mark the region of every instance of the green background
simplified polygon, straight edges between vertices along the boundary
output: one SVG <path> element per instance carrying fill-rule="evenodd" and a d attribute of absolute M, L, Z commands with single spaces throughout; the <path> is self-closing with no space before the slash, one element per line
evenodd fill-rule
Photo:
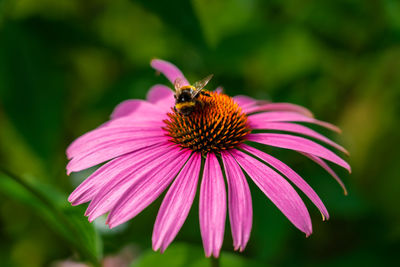
<path fill-rule="evenodd" d="M 148 64 L 152 58 L 166 59 L 180 67 L 190 81 L 195 81 L 211 73 L 215 75 L 209 87 L 223 86 L 228 95 L 244 94 L 260 99 L 296 103 L 311 109 L 317 118 L 337 124 L 344 132 L 340 135 L 317 129 L 349 149 L 351 156 L 347 158 L 353 169 L 351 176 L 339 168 L 334 167 L 348 187 L 349 195 L 345 197 L 340 188 L 328 174 L 311 162 L 295 153 L 276 150 L 274 154 L 289 164 L 305 178 L 321 197 L 330 212 L 331 219 L 323 223 L 318 211 L 304 197 L 312 218 L 314 233 L 308 238 L 294 227 L 254 185 L 250 184 L 253 200 L 254 220 L 251 238 L 244 253 L 233 252 L 229 223 L 226 227 L 221 266 L 359 266 L 389 265 L 397 259 L 400 248 L 400 181 L 399 176 L 400 104 L 400 2 L 395 0 L 264 1 L 256 0 L 129 1 L 59 0 L 0 0 L 0 266 L 48 266 L 67 259 L 94 264 L 111 255 L 133 262 L 133 266 L 209 266 L 212 262 L 203 255 L 198 220 L 198 203 L 197 199 L 187 220 L 173 244 L 164 255 L 151 251 L 151 235 L 154 220 L 161 198 L 134 219 L 115 229 L 108 231 L 102 218 L 90 225 L 83 215 L 85 207 L 71 207 L 66 198 L 76 185 L 86 177 L 90 170 L 67 176 L 65 172 L 65 149 L 74 139 L 104 122 L 117 104 L 125 99 L 144 98 L 148 89 L 155 83 L 168 83 L 164 76 L 157 76 Z"/>

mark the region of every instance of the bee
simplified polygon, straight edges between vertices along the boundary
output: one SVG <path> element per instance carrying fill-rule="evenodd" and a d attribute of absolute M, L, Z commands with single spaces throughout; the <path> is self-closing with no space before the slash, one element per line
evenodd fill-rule
<path fill-rule="evenodd" d="M 180 113 L 185 116 L 189 116 L 199 102 L 198 98 L 200 95 L 211 96 L 202 89 L 206 86 L 213 76 L 212 74 L 197 82 L 192 85 L 186 85 L 182 86 L 183 81 L 181 78 L 177 78 L 174 83 L 175 93 L 174 97 L 175 99 L 175 103 L 174 110 Z"/>

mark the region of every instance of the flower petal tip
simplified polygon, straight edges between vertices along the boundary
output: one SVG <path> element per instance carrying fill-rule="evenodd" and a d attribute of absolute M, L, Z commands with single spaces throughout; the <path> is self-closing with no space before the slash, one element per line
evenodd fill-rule
<path fill-rule="evenodd" d="M 216 259 L 220 257 L 219 256 L 220 252 L 218 251 L 214 251 L 212 255 L 212 257 Z"/>
<path fill-rule="evenodd" d="M 152 246 L 153 251 L 157 252 L 159 250 L 160 246 L 154 243 L 154 240 Z"/>
<path fill-rule="evenodd" d="M 68 198 L 69 203 L 70 201 L 71 206 L 77 206 L 81 204 L 83 204 L 77 201 L 69 200 Z"/>
<path fill-rule="evenodd" d="M 326 126 L 329 129 L 339 134 L 343 133 L 342 132 L 342 131 L 338 126 L 325 122 L 321 123 Z"/>
<path fill-rule="evenodd" d="M 89 209 L 87 209 L 84 214 L 84 216 L 88 217 L 90 214 L 90 213 Z"/>
<path fill-rule="evenodd" d="M 216 249 L 213 250 L 215 251 L 205 251 L 205 256 L 208 258 L 212 257 L 215 258 L 219 258 L 220 251 L 218 251 L 220 250 L 216 248 Z"/>
<path fill-rule="evenodd" d="M 91 223 L 96 219 L 92 217 L 88 217 L 88 221 Z"/>
<path fill-rule="evenodd" d="M 350 156 L 350 152 L 346 149 L 344 147 L 341 151 L 347 156 L 349 157 Z"/>
<path fill-rule="evenodd" d="M 174 83 L 177 78 L 181 78 L 182 80 L 182 85 L 189 85 L 188 81 L 186 79 L 181 71 L 173 64 L 167 61 L 166 61 L 159 59 L 152 59 L 150 63 L 152 67 L 153 68 L 157 71 L 165 75 L 168 80 L 172 83 Z"/>
<path fill-rule="evenodd" d="M 238 244 L 235 246 L 234 244 L 234 250 L 236 251 L 243 252 L 245 248 L 245 245 Z"/>
<path fill-rule="evenodd" d="M 107 220 L 105 224 L 110 228 L 108 229 L 111 229 L 115 227 L 119 225 L 117 224 L 110 224 Z"/>
<path fill-rule="evenodd" d="M 153 251 L 157 252 L 158 250 L 160 254 L 163 254 L 167 248 L 169 244 L 165 245 L 162 241 L 153 239 L 152 243 L 152 247 Z"/>
<path fill-rule="evenodd" d="M 163 61 L 163 60 L 156 58 L 152 58 L 150 62 L 150 64 L 153 68 L 154 66 L 152 65 L 156 64 L 161 61 L 162 63 Z"/>
<path fill-rule="evenodd" d="M 159 250 L 160 254 L 163 254 L 167 248 L 167 247 L 162 246 Z"/>
<path fill-rule="evenodd" d="M 310 237 L 310 236 L 312 233 L 312 229 L 308 230 L 310 231 L 305 232 L 306 236 L 306 238 Z"/>
<path fill-rule="evenodd" d="M 68 196 L 68 200 L 67 198 L 68 202 L 70 202 L 73 206 L 73 203 L 75 199 L 72 193 Z"/>
<path fill-rule="evenodd" d="M 108 224 L 109 229 L 111 229 L 115 227 L 115 225 L 111 223 L 107 220 L 105 223 L 107 226 Z"/>
<path fill-rule="evenodd" d="M 323 221 L 328 221 L 330 217 L 329 218 L 329 214 L 322 214 L 321 212 L 322 220 Z"/>
<path fill-rule="evenodd" d="M 219 258 L 220 254 L 220 249 L 217 249 L 217 248 L 213 251 L 206 252 L 205 250 L 205 257 L 209 258 L 211 257 L 216 259 Z"/>
<path fill-rule="evenodd" d="M 314 231 L 312 230 L 312 226 L 310 225 L 309 224 L 308 229 L 304 229 L 303 233 L 305 233 L 307 239 L 312 233 Z"/>
<path fill-rule="evenodd" d="M 342 167 L 346 169 L 347 170 L 350 175 L 352 171 L 350 166 L 345 160 Z"/>

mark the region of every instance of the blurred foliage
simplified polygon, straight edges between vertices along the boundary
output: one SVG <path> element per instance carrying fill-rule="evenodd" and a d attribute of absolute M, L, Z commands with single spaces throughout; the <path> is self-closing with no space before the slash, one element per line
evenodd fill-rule
<path fill-rule="evenodd" d="M 202 247 L 192 245 L 185 243 L 178 243 L 170 246 L 166 252 L 162 254 L 155 254 L 153 250 L 145 251 L 139 259 L 130 266 L 133 267 L 162 266 L 191 267 L 195 267 L 210 266 L 215 259 L 208 259 L 204 257 L 204 251 Z M 228 267 L 232 266 L 239 267 L 251 266 L 258 267 L 264 266 L 259 263 L 243 257 L 240 257 L 231 253 L 222 253 L 220 256 L 219 265 L 222 267 Z"/>
<path fill-rule="evenodd" d="M 84 207 L 69 207 L 65 197 L 88 173 L 82 172 L 69 177 L 65 175 L 65 149 L 72 140 L 105 121 L 117 103 L 130 98 L 144 98 L 149 87 L 156 83 L 168 83 L 164 77 L 156 76 L 148 63 L 155 57 L 170 60 L 182 69 L 191 82 L 211 73 L 215 74 L 211 87 L 222 85 L 229 95 L 244 94 L 257 98 L 296 103 L 310 108 L 320 119 L 336 123 L 344 130 L 341 136 L 325 133 L 349 149 L 353 174 L 348 176 L 341 170 L 335 168 L 348 186 L 349 196 L 343 196 L 339 186 L 326 173 L 311 162 L 293 153 L 271 150 L 277 157 L 284 159 L 308 181 L 319 194 L 330 212 L 332 220 L 322 223 L 318 211 L 307 201 L 313 221 L 314 234 L 307 239 L 289 223 L 255 186 L 251 183 L 254 211 L 254 225 L 248 248 L 241 254 L 232 252 L 229 224 L 227 226 L 221 261 L 222 266 L 247 266 L 257 262 L 263 265 L 364 266 L 389 265 L 397 260 L 396 254 L 400 249 L 400 193 L 399 164 L 400 108 L 400 2 L 395 0 L 330 0 L 326 1 L 196 0 L 189 1 L 69 0 L 0 0 L 0 188 L 0 261 L 2 266 L 41 266 L 65 259 L 96 262 L 102 243 L 105 255 L 114 255 L 128 246 L 135 246 L 133 266 L 171 265 L 182 266 L 190 258 L 194 266 L 210 265 L 210 261 L 202 256 L 196 201 L 183 228 L 177 237 L 178 244 L 171 246 L 163 256 L 150 251 L 152 226 L 160 199 L 133 220 L 113 230 L 105 229 L 102 217 L 93 224 L 85 222 Z M 95 235 L 100 232 L 102 242 Z"/>
<path fill-rule="evenodd" d="M 101 248 L 100 239 L 93 225 L 83 218 L 81 213 L 83 212 L 82 208 L 78 209 L 73 208 L 66 200 L 66 196 L 55 191 L 54 188 L 49 188 L 44 184 L 37 183 L 37 179 L 32 178 L 29 180 L 21 178 L 9 173 L 0 173 L 0 190 L 6 195 L 24 204 L 33 212 L 37 215 L 42 218 L 43 222 L 53 229 L 57 233 L 67 242 L 70 243 L 73 250 L 77 250 L 83 259 L 87 259 L 94 264 L 98 264 L 102 255 Z"/>

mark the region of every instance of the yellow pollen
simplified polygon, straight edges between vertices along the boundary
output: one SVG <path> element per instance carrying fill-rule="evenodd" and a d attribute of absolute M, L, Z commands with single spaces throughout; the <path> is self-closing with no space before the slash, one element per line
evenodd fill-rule
<path fill-rule="evenodd" d="M 251 131 L 248 124 L 246 115 L 232 98 L 224 94 L 216 92 L 206 92 L 211 96 L 200 95 L 197 102 L 194 110 L 187 116 L 173 110 L 168 115 L 169 118 L 164 121 L 166 125 L 164 128 L 168 133 L 170 140 L 184 148 L 188 148 L 194 151 L 198 151 L 204 154 L 208 152 L 219 152 L 222 150 L 232 149 L 245 141 L 246 137 Z"/>

